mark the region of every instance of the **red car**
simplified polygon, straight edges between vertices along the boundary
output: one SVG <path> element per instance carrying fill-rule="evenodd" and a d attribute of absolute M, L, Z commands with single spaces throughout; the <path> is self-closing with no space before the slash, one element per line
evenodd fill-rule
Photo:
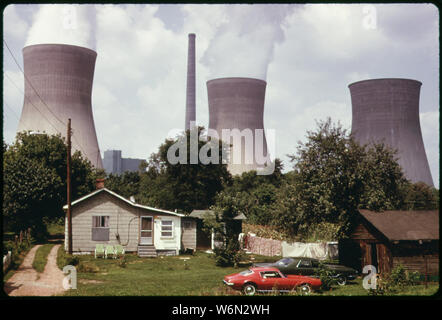
<path fill-rule="evenodd" d="M 303 294 L 308 294 L 315 290 L 320 288 L 321 284 L 321 279 L 298 275 L 288 275 L 286 276 L 280 272 L 277 268 L 271 267 L 253 267 L 248 270 L 238 273 L 225 276 L 223 282 L 233 289 L 240 290 L 247 295 L 253 295 L 257 292 L 269 292 L 275 290 L 282 292 L 286 292 L 296 290 Z"/>

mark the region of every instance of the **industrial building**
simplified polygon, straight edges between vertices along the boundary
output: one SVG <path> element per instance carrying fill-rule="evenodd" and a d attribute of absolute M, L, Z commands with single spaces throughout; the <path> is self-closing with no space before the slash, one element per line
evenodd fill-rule
<path fill-rule="evenodd" d="M 104 153 L 103 163 L 104 169 L 107 174 L 114 174 L 119 175 L 127 171 L 132 172 L 139 171 L 139 167 L 143 159 L 129 158 L 122 158 L 122 150 L 106 150 Z"/>
<path fill-rule="evenodd" d="M 409 79 L 385 78 L 387 79 L 374 79 L 359 81 L 349 85 L 352 105 L 352 133 L 355 139 L 362 145 L 374 142 L 382 142 L 398 151 L 398 163 L 402 168 L 406 178 L 413 182 L 423 182 L 430 186 L 434 186 L 422 138 L 419 115 L 419 102 L 421 82 Z"/>
<path fill-rule="evenodd" d="M 68 119 L 71 119 L 72 133 L 72 147 L 74 151 L 79 151 L 97 168 L 102 168 L 102 161 L 99 148 L 92 111 L 91 98 L 95 65 L 97 53 L 90 49 L 73 45 L 57 44 L 39 44 L 23 47 L 23 58 L 25 82 L 24 87 L 24 103 L 18 127 L 17 132 L 27 131 L 44 132 L 51 135 L 57 133 L 66 138 Z"/>
<path fill-rule="evenodd" d="M 210 80 L 207 83 L 209 114 L 209 128 L 215 130 L 222 139 L 222 130 L 227 129 L 231 130 L 237 129 L 241 132 L 246 129 L 250 129 L 254 137 L 257 129 L 264 130 L 263 119 L 266 84 L 265 81 L 252 78 L 222 78 Z M 252 144 L 247 144 L 243 136 L 239 142 L 232 139 L 223 142 L 233 145 L 230 149 L 230 157 L 228 165 L 228 169 L 232 175 L 241 174 L 247 171 L 260 169 L 260 165 L 255 156 L 255 149 L 257 145 L 262 145 L 262 153 L 265 158 L 267 155 L 267 144 L 264 131 L 259 142 L 254 139 Z M 237 156 L 234 151 L 238 144 L 240 143 L 241 161 L 237 163 L 233 159 Z"/>

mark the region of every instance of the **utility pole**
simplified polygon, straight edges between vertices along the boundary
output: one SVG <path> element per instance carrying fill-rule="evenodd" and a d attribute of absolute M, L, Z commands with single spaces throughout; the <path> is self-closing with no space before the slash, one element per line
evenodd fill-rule
<path fill-rule="evenodd" d="M 67 212 L 68 234 L 68 253 L 72 255 L 72 227 L 71 204 L 71 133 L 71 120 L 69 117 L 68 121 L 67 134 Z"/>

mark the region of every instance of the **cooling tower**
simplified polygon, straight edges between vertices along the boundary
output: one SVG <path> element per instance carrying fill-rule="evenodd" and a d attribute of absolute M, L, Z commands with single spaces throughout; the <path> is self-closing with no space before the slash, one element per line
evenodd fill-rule
<path fill-rule="evenodd" d="M 419 101 L 421 82 L 408 79 L 373 79 L 356 82 L 349 85 L 352 104 L 352 133 L 357 141 L 361 144 L 373 142 L 383 142 L 393 148 L 398 150 L 398 162 L 402 168 L 406 178 L 414 182 L 423 182 L 432 187 L 433 183 L 425 151 L 421 132 L 419 116 Z"/>
<path fill-rule="evenodd" d="M 258 150 L 263 156 L 267 156 L 267 144 L 263 128 L 263 117 L 266 85 L 266 81 L 250 78 L 221 78 L 211 80 L 207 82 L 209 112 L 209 128 L 217 131 L 219 137 L 222 139 L 222 129 L 238 129 L 241 133 L 248 129 L 255 135 L 256 129 L 262 129 L 262 134 L 261 138 L 251 145 L 247 143 L 245 137 L 241 137 L 241 144 L 240 149 L 233 138 L 230 141 L 222 140 L 234 146 L 230 150 L 230 159 L 228 165 L 228 169 L 232 175 L 239 174 L 252 170 L 257 170 L 262 162 L 256 161 L 255 152 L 255 148 L 260 142 L 262 146 L 262 152 Z M 233 161 L 235 157 L 235 147 L 241 150 L 240 161 Z"/>
<path fill-rule="evenodd" d="M 39 44 L 25 47 L 23 51 L 25 81 L 24 104 L 17 132 L 32 130 L 52 134 L 60 133 L 64 137 L 66 137 L 68 119 L 70 118 L 73 132 L 72 141 L 73 150 L 79 150 L 96 168 L 102 168 L 102 162 L 96 134 L 91 105 L 91 97 L 95 63 L 97 55 L 95 51 L 83 47 L 60 44 Z"/>
<path fill-rule="evenodd" d="M 186 111 L 185 126 L 185 130 L 190 130 L 190 122 L 195 122 L 196 114 L 195 89 L 195 34 L 189 34 L 188 45 L 188 52 L 187 75 L 186 98 Z"/>

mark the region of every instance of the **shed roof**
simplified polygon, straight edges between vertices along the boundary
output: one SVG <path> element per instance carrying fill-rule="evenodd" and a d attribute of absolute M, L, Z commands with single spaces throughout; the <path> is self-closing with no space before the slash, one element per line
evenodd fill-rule
<path fill-rule="evenodd" d="M 185 217 L 185 215 L 170 211 L 156 208 L 135 203 L 112 191 L 105 188 L 101 188 L 72 202 L 71 205 L 72 207 L 79 203 L 84 201 L 95 196 L 100 193 L 105 192 L 123 201 L 124 201 L 132 206 L 143 209 L 157 212 L 162 213 L 173 215 L 181 217 Z M 63 206 L 63 210 L 67 210 L 67 205 Z"/>
<path fill-rule="evenodd" d="M 202 219 L 207 215 L 208 216 L 214 217 L 215 216 L 215 212 L 212 210 L 193 210 L 189 215 L 189 217 L 192 217 Z M 234 216 L 233 220 L 245 220 L 247 219 L 245 215 L 242 212 L 235 217 Z"/>
<path fill-rule="evenodd" d="M 367 210 L 359 210 L 359 211 L 363 217 L 390 240 L 432 240 L 439 239 L 439 213 L 437 210 L 425 211 L 393 211 L 375 212 Z"/>

